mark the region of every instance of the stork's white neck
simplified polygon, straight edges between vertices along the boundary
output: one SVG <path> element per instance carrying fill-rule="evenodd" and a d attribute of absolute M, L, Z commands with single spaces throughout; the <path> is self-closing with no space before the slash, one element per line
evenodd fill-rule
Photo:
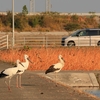
<path fill-rule="evenodd" d="M 29 61 L 26 57 L 25 60 L 28 65 L 29 63 Z"/>
<path fill-rule="evenodd" d="M 65 63 L 65 61 L 61 58 L 59 58 L 60 62 L 60 63 L 64 65 Z"/>

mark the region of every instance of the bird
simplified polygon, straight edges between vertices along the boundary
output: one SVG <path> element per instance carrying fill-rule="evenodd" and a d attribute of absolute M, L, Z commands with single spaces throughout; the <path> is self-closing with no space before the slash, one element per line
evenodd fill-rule
<path fill-rule="evenodd" d="M 29 60 L 29 56 L 25 54 L 24 56 L 25 62 L 21 62 L 24 67 L 22 67 L 19 63 L 18 67 L 19 71 L 20 69 L 21 71 L 17 73 L 16 82 L 16 87 L 22 88 L 21 83 L 21 76 L 24 72 L 25 71 L 28 69 L 29 63 L 30 61 L 32 63 L 30 59 Z"/>
<path fill-rule="evenodd" d="M 18 66 L 19 64 L 24 67 L 18 58 L 17 63 L 17 67 L 13 67 L 5 69 L 2 71 L 1 70 L 0 77 L 1 78 L 5 78 L 5 84 L 6 84 L 9 91 L 11 91 L 10 84 L 12 77 L 17 74 L 17 73 L 21 71 L 21 70 L 18 69 Z M 8 82 L 7 84 L 7 80 L 8 78 Z"/>
<path fill-rule="evenodd" d="M 45 72 L 45 74 L 47 74 L 53 72 L 55 73 L 55 79 L 56 81 L 57 74 L 56 73 L 60 72 L 60 70 L 64 67 L 65 63 L 65 61 L 62 56 L 63 55 L 60 55 L 58 56 L 59 62 L 50 66 Z"/>

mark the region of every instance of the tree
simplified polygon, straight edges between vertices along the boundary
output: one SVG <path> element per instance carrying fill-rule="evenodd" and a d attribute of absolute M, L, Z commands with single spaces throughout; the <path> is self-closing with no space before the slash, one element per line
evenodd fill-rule
<path fill-rule="evenodd" d="M 27 13 L 28 15 L 28 10 L 26 6 L 27 5 L 24 5 L 22 10 L 22 14 L 26 15 Z"/>

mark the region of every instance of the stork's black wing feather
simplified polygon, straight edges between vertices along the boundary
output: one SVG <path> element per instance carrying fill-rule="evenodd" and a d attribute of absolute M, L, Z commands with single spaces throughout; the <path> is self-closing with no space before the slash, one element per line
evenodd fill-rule
<path fill-rule="evenodd" d="M 0 74 L 0 78 L 2 78 L 8 76 L 8 75 L 2 72 L 6 71 L 4 69 Z"/>
<path fill-rule="evenodd" d="M 45 74 L 52 72 L 56 72 L 54 71 L 59 70 L 59 68 L 54 68 L 55 65 L 51 65 L 49 68 L 49 69 L 46 70 Z"/>

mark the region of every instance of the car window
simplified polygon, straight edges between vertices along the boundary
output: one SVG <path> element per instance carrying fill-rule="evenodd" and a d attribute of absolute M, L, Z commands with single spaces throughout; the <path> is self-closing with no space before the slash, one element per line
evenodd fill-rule
<path fill-rule="evenodd" d="M 86 31 L 81 31 L 79 34 L 79 36 L 87 36 L 88 35 Z"/>
<path fill-rule="evenodd" d="M 80 31 L 79 30 L 77 31 L 70 35 L 73 37 L 76 37 L 77 35 Z"/>
<path fill-rule="evenodd" d="M 99 35 L 99 34 L 98 30 L 88 30 L 87 32 L 89 36 Z"/>
<path fill-rule="evenodd" d="M 100 35 L 100 31 L 96 30 L 79 30 L 81 31 L 77 31 L 70 35 L 73 37 L 80 36 L 91 36 Z"/>
<path fill-rule="evenodd" d="M 100 35 L 100 29 L 98 34 Z"/>

